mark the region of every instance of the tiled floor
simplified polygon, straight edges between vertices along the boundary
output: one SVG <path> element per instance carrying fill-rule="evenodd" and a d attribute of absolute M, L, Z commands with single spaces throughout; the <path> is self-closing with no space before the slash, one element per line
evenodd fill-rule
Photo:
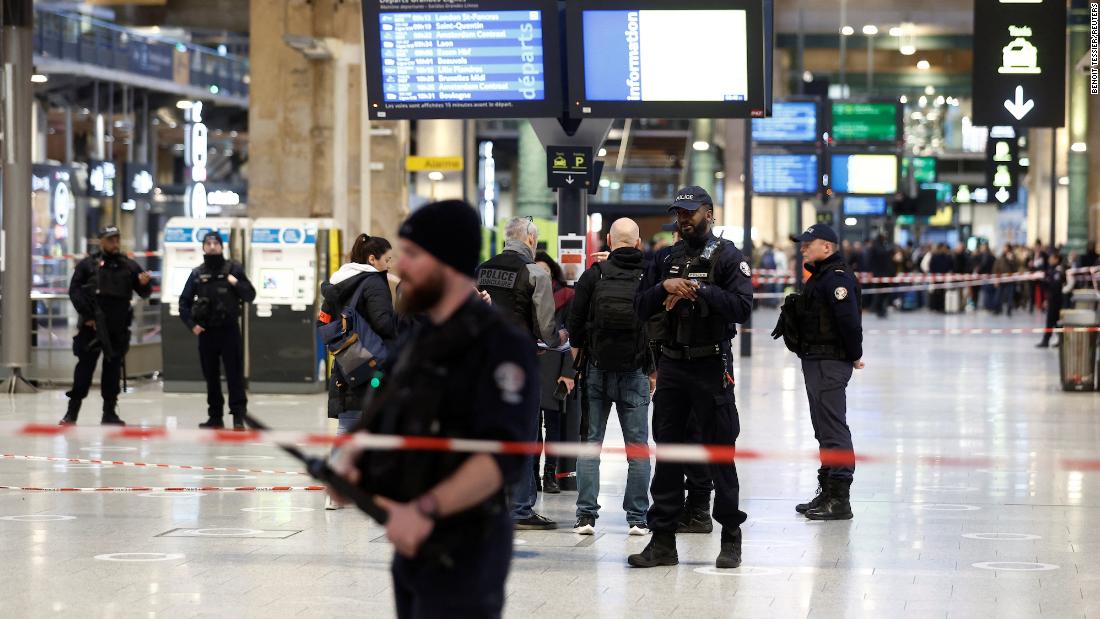
<path fill-rule="evenodd" d="M 680 566 L 639 571 L 626 568 L 625 556 L 642 548 L 647 538 L 628 538 L 620 504 L 626 462 L 611 458 L 603 465 L 604 510 L 595 539 L 567 531 L 518 533 L 506 614 L 511 617 L 659 617 L 1100 616 L 1100 471 L 1068 471 L 1059 461 L 1070 456 L 1094 457 L 1100 436 L 1100 395 L 1062 393 L 1056 385 L 1057 352 L 1033 349 L 1038 335 L 915 335 L 867 336 L 867 369 L 857 373 L 849 390 L 850 419 L 859 452 L 884 458 L 861 466 L 853 490 L 855 520 L 814 524 L 794 515 L 793 504 L 811 495 L 815 482 L 814 443 L 796 360 L 777 343 L 757 336 L 752 358 L 738 361 L 738 398 L 743 430 L 739 446 L 783 457 L 745 462 L 740 466 L 746 523 L 744 568 L 719 573 L 712 569 L 719 535 L 679 537 Z M 6 617 L 387 616 L 393 614 L 387 566 L 391 551 L 380 530 L 354 511 L 324 512 L 320 493 L 207 493 L 203 495 L 73 494 L 0 491 L 0 614 Z M 165 443 L 97 445 L 86 440 L 0 438 L 0 453 L 296 471 L 294 463 L 268 445 L 204 446 Z M 304 485 L 301 476 L 217 473 L 0 459 L 0 484 L 18 486 Z M 123 397 L 122 415 L 132 423 L 194 425 L 204 409 L 201 396 L 162 394 L 154 383 Z M 321 396 L 254 396 L 252 410 L 278 428 L 324 429 Z M 917 314 L 867 320 L 866 327 L 1038 326 L 1038 316 L 1006 318 Z M 64 409 L 64 395 L 57 390 L 0 400 L 0 420 L 56 421 Z M 539 508 L 563 525 L 572 525 L 574 494 L 543 497 Z M 989 456 L 995 463 L 978 467 L 936 467 L 919 455 Z M 757 325 L 770 331 L 775 315 L 758 312 Z M 95 422 L 99 399 L 87 402 L 86 422 Z M 609 443 L 622 436 L 613 424 Z"/>

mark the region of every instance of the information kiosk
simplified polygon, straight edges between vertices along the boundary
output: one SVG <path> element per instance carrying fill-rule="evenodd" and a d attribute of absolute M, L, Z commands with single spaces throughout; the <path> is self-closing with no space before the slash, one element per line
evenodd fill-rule
<path fill-rule="evenodd" d="M 247 263 L 244 259 L 249 220 L 241 218 L 213 218 L 199 219 L 176 217 L 169 219 L 164 232 L 164 250 L 162 300 L 161 309 L 163 388 L 165 392 L 203 393 L 206 388 L 200 365 L 196 337 L 179 318 L 179 299 L 191 271 L 203 262 L 202 238 L 211 230 L 217 229 L 223 241 L 223 251 L 227 258 Z"/>
<path fill-rule="evenodd" d="M 249 311 L 250 325 L 248 339 L 250 359 L 250 390 L 255 393 L 310 393 L 324 390 L 326 355 L 317 338 L 315 323 L 320 301 L 319 286 L 331 270 L 330 265 L 339 261 L 339 237 L 331 220 L 294 218 L 258 218 L 252 225 L 248 272 L 258 294 Z"/>

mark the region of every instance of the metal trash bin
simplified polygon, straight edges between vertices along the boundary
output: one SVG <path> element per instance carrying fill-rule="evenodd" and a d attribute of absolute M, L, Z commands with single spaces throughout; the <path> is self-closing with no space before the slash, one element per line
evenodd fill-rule
<path fill-rule="evenodd" d="M 1098 350 L 1100 335 L 1096 330 L 1097 326 L 1095 313 L 1091 310 L 1071 310 L 1061 312 L 1060 326 L 1067 329 L 1082 328 L 1092 328 L 1088 330 L 1062 332 L 1060 351 L 1060 381 L 1064 391 L 1083 392 L 1091 392 L 1097 390 Z"/>

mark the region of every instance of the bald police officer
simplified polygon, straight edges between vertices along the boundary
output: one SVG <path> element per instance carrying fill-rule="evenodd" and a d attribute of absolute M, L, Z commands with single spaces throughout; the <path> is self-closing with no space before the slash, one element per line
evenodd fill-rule
<path fill-rule="evenodd" d="M 805 267 L 811 274 L 802 292 L 786 298 L 774 337 L 784 336 L 785 344 L 801 358 L 813 429 L 821 451 L 821 466 L 818 472 L 819 492 L 811 501 L 796 506 L 796 511 L 813 520 L 834 520 L 851 519 L 850 492 L 854 471 L 854 455 L 851 434 L 846 418 L 846 389 L 854 369 L 862 369 L 862 331 L 859 283 L 839 250 L 837 234 L 828 225 L 816 224 L 790 239 L 799 244 Z"/>

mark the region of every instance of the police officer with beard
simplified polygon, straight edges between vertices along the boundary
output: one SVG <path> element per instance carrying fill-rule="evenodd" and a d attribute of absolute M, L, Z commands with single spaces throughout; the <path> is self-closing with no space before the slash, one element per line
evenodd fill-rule
<path fill-rule="evenodd" d="M 399 309 L 405 315 L 423 314 L 426 318 L 404 333 L 383 368 L 382 386 L 371 394 L 357 429 L 371 433 L 520 442 L 534 437 L 539 405 L 535 342 L 494 307 L 483 301 L 474 285 L 481 238 L 480 218 L 474 208 L 459 200 L 428 204 L 415 211 L 400 228 L 397 270 L 402 279 Z M 334 470 L 376 497 L 375 501 L 388 512 L 386 532 L 396 551 L 391 569 L 398 617 L 500 617 L 504 602 L 504 587 L 512 556 L 513 528 L 504 489 L 521 478 L 523 456 L 413 451 L 363 451 L 349 445 L 335 459 Z"/>
<path fill-rule="evenodd" d="M 208 420 L 199 424 L 199 428 L 220 429 L 225 427 L 223 419 L 225 401 L 221 389 L 221 372 L 220 363 L 224 365 L 229 397 L 229 409 L 232 416 L 234 429 L 243 430 L 247 404 L 243 367 L 243 344 L 239 324 L 241 304 L 253 301 L 256 293 L 241 264 L 224 258 L 222 240 L 218 231 L 209 231 L 203 238 L 203 264 L 192 270 L 179 299 L 180 318 L 197 337 L 201 368 L 207 385 Z"/>
<path fill-rule="evenodd" d="M 74 373 L 72 389 L 66 394 L 69 398 L 67 411 L 59 425 L 74 425 L 77 421 L 82 401 L 88 395 L 96 365 L 101 354 L 104 358 L 101 376 L 101 392 L 103 400 L 102 425 L 126 425 L 117 413 L 117 399 L 119 394 L 123 358 L 128 351 L 133 314 L 130 302 L 135 292 L 143 298 L 148 298 L 152 291 L 152 276 L 131 259 L 121 254 L 120 233 L 118 227 L 112 225 L 102 229 L 99 235 L 100 251 L 93 253 L 76 265 L 69 289 L 70 299 L 79 316 L 79 328 L 73 344 L 73 351 L 78 360 Z"/>
<path fill-rule="evenodd" d="M 690 442 L 693 430 L 689 420 L 693 415 L 703 443 L 733 446 L 741 430 L 734 400 L 730 342 L 736 333 L 735 323 L 745 322 L 752 313 L 751 270 L 743 255 L 731 242 L 713 236 L 713 200 L 700 186 L 682 188 L 669 210 L 675 212 L 682 238 L 660 264 L 655 264 L 640 286 L 634 303 L 638 314 L 644 321 L 663 312 L 667 317 L 667 331 L 661 350 L 654 401 L 653 432 L 657 445 Z M 632 567 L 648 567 L 678 564 L 675 537 L 684 503 L 684 465 L 658 460 L 651 486 L 652 503 L 647 518 L 653 537 L 644 550 L 627 558 Z M 748 517 L 739 508 L 739 483 L 734 462 L 711 463 L 708 467 L 715 485 L 713 516 L 722 526 L 721 550 L 715 564 L 719 568 L 735 568 L 741 566 L 741 525 Z"/>
<path fill-rule="evenodd" d="M 813 520 L 840 520 L 853 518 L 849 499 L 855 464 L 851 434 L 846 418 L 846 389 L 854 369 L 862 369 L 862 329 L 859 285 L 857 279 L 841 253 L 836 233 L 826 224 L 815 224 L 790 240 L 798 243 L 805 267 L 812 274 L 800 294 L 791 295 L 785 300 L 773 338 L 783 337 L 786 345 L 801 358 L 813 429 L 821 450 L 822 463 L 818 471 L 819 492 L 811 501 L 796 506 L 796 511 Z"/>

